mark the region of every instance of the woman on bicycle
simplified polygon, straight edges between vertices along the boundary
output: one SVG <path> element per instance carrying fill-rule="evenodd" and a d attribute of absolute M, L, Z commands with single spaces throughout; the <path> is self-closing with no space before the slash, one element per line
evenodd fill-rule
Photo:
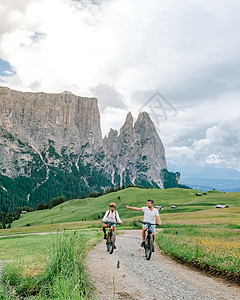
<path fill-rule="evenodd" d="M 107 228 L 110 226 L 104 222 L 111 222 L 120 223 L 122 226 L 122 222 L 117 211 L 115 210 L 116 206 L 116 204 L 112 202 L 111 204 L 110 202 L 110 209 L 106 211 L 106 212 L 102 220 L 103 225 L 102 227 L 104 234 L 104 238 L 105 240 L 107 236 L 106 233 L 106 228 Z M 113 227 L 115 227 L 114 230 L 116 229 L 116 225 Z"/>
<path fill-rule="evenodd" d="M 143 222 L 148 222 L 152 224 L 155 224 L 155 220 L 157 217 L 158 225 L 161 226 L 161 221 L 158 210 L 157 209 L 153 207 L 154 201 L 151 199 L 150 198 L 147 202 L 147 207 L 140 207 L 142 208 L 135 207 L 131 207 L 126 205 L 126 208 L 139 211 L 143 211 L 144 213 L 144 217 Z M 146 231 L 147 229 L 146 224 L 143 224 L 142 233 L 142 240 L 141 247 L 144 247 L 145 245 L 145 241 Z M 155 237 L 155 233 L 154 235 L 155 229 L 155 225 L 151 225 L 151 230 L 153 233 L 153 238 Z M 153 247 L 153 251 L 154 253 L 154 249 Z"/>

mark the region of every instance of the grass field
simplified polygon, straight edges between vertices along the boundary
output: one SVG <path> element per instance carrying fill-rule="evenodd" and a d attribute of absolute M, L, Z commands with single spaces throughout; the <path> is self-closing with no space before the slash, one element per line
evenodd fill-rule
<path fill-rule="evenodd" d="M 86 252 L 103 237 L 95 231 L 81 231 L 77 232 L 73 232 L 42 236 L 9 237 L 2 238 L 0 241 L 0 246 L 2 250 L 0 259 L 6 259 L 10 260 L 4 269 L 2 276 L 2 281 L 3 285 L 0 285 L 0 299 L 30 299 L 36 299 L 40 300 L 49 299 L 70 299 L 69 296 L 73 299 L 89 299 L 89 295 L 92 289 L 92 287 L 89 281 L 85 267 L 84 260 Z"/>
<path fill-rule="evenodd" d="M 186 212 L 192 212 L 191 218 L 194 219 L 204 215 L 207 219 L 211 218 L 211 212 L 215 219 L 216 207 L 215 209 L 216 204 L 225 204 L 236 210 L 232 212 L 231 218 L 236 219 L 239 214 L 240 204 L 239 193 L 224 193 L 216 191 L 211 191 L 200 197 L 196 195 L 196 190 L 174 189 L 161 190 L 155 189 L 126 188 L 126 189 L 111 193 L 105 195 L 97 198 L 77 199 L 68 201 L 51 209 L 33 212 L 21 216 L 19 220 L 14 221 L 12 228 L 21 227 L 26 227 L 27 224 L 31 226 L 61 223 L 69 223 L 90 220 L 100 220 L 105 212 L 108 208 L 110 202 L 115 202 L 117 205 L 117 209 L 122 219 L 131 218 L 135 216 L 142 216 L 141 212 L 134 212 L 126 209 L 124 205 L 136 206 L 141 207 L 146 205 L 147 200 L 151 198 L 155 201 L 155 205 L 161 205 L 165 208 L 161 212 L 161 214 L 165 220 L 165 214 L 171 215 L 166 218 L 166 219 L 172 222 L 178 221 L 181 217 L 177 214 L 183 214 L 183 219 Z M 174 210 L 169 209 L 172 205 L 176 205 L 178 209 Z"/>
<path fill-rule="evenodd" d="M 116 202 L 118 210 L 124 224 L 123 228 L 140 228 L 138 221 L 142 219 L 144 213 L 125 209 L 125 204 L 138 207 L 145 206 L 148 198 L 155 200 L 155 205 L 161 205 L 165 208 L 160 212 L 164 230 L 159 233 L 157 241 L 161 249 L 168 255 L 176 259 L 207 271 L 211 273 L 220 275 L 240 283 L 240 193 L 223 193 L 216 191 L 211 191 L 201 197 L 197 196 L 194 190 L 173 189 L 165 190 L 129 188 L 120 191 L 108 194 L 98 198 L 78 199 L 69 201 L 50 209 L 28 213 L 13 223 L 13 228 L 0 230 L 0 235 L 4 236 L 0 241 L 0 260 L 10 260 L 10 264 L 5 268 L 4 285 L 7 289 L 11 288 L 13 294 L 26 296 L 30 286 L 37 290 L 35 299 L 51 299 L 59 297 L 65 299 L 61 294 L 72 292 L 77 285 L 77 292 L 82 294 L 82 299 L 87 299 L 90 291 L 90 286 L 86 278 L 83 260 L 84 254 L 90 247 L 102 238 L 101 223 L 102 214 L 107 210 L 110 202 Z M 60 243 L 66 244 L 67 249 L 73 244 L 75 250 L 68 259 L 75 277 L 68 277 L 65 281 L 61 279 L 65 274 L 63 269 L 56 271 L 56 261 L 62 260 L 64 266 L 65 252 L 59 251 L 59 236 L 66 236 L 66 242 L 60 239 Z M 13 237 L 8 235 L 20 233 L 36 233 L 38 232 L 58 232 L 59 234 L 40 235 Z M 86 289 L 78 287 L 77 282 L 80 272 L 82 272 Z M 8 298 L 8 294 L 2 290 L 0 284 L 0 299 L 16 299 Z M 43 287 L 46 278 L 50 278 L 47 295 Z M 230 208 L 222 209 L 216 209 L 216 204 L 226 204 Z M 171 204 L 178 207 L 174 210 L 170 209 Z M 81 257 L 81 261 L 77 260 L 76 255 Z M 74 234 L 78 234 L 78 238 L 73 238 Z M 54 254 L 62 252 L 60 256 Z M 73 294 L 73 299 L 78 294 Z"/>
<path fill-rule="evenodd" d="M 196 227 L 187 226 L 183 228 L 175 228 L 167 229 L 160 233 L 157 238 L 157 241 L 161 249 L 168 255 L 183 262 L 204 270 L 209 273 L 230 279 L 240 284 L 240 241 L 239 237 L 240 231 L 240 225 L 236 228 L 224 228 L 215 225 L 206 227 L 202 226 L 194 226 Z"/>
<path fill-rule="evenodd" d="M 16 265 L 25 266 L 22 269 L 22 273 L 30 277 L 36 275 L 44 270 L 46 265 L 49 261 L 51 259 L 53 244 L 56 238 L 56 237 L 52 235 L 48 235 L 40 236 L 32 235 L 34 236 L 10 237 L 0 238 L 0 249 L 1 247 L 0 258 L 2 260 L 7 260 L 12 262 Z"/>

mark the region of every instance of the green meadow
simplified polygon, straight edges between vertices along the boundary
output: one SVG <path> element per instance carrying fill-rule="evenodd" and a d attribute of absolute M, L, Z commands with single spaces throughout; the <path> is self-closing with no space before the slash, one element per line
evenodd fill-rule
<path fill-rule="evenodd" d="M 224 213 L 231 211 L 231 218 L 233 219 L 239 215 L 240 205 L 240 198 L 239 193 L 223 193 L 216 191 L 211 191 L 206 194 L 208 195 L 196 196 L 196 190 L 182 189 L 168 189 L 164 190 L 154 189 L 128 188 L 120 191 L 107 194 L 97 198 L 76 199 L 68 201 L 51 209 L 41 211 L 37 211 L 21 215 L 20 219 L 13 223 L 12 228 L 27 227 L 43 225 L 52 225 L 62 223 L 70 223 L 75 222 L 100 220 L 105 212 L 108 208 L 111 201 L 117 203 L 117 209 L 122 219 L 127 219 L 136 216 L 142 216 L 141 212 L 134 212 L 125 208 L 126 205 L 141 207 L 146 205 L 148 199 L 153 199 L 156 205 L 162 205 L 164 209 L 160 212 L 165 222 L 184 222 L 190 218 L 194 220 L 206 218 L 209 222 L 210 217 L 216 219 L 215 212 L 220 213 L 215 209 L 216 204 L 224 204 L 229 205 L 230 210 L 225 210 Z M 170 210 L 172 205 L 178 206 L 175 210 Z M 0 230 L 0 234 L 4 231 Z M 190 215 L 185 213 L 191 213 Z"/>
<path fill-rule="evenodd" d="M 172 189 L 163 190 L 151 189 L 128 188 L 120 191 L 110 193 L 97 198 L 77 199 L 68 201 L 51 209 L 33 212 L 21 215 L 20 219 L 14 222 L 12 228 L 0 230 L 0 259 L 6 262 L 2 274 L 2 285 L 0 289 L 0 299 L 16 299 L 23 296 L 27 299 L 69 299 L 68 294 L 72 295 L 72 299 L 89 299 L 93 288 L 89 282 L 84 263 L 84 259 L 87 251 L 102 239 L 101 224 L 102 216 L 108 208 L 110 202 L 116 202 L 119 214 L 123 221 L 123 226 L 117 229 L 140 228 L 138 220 L 142 220 L 143 213 L 126 209 L 125 205 L 141 207 L 146 205 L 148 199 L 153 199 L 156 205 L 162 205 L 164 209 L 160 213 L 163 225 L 157 237 L 157 242 L 161 250 L 171 257 L 177 260 L 216 275 L 228 278 L 240 284 L 240 193 L 223 193 L 216 191 L 210 191 L 206 195 L 196 196 L 196 190 Z M 225 204 L 230 208 L 216 209 L 216 204 Z M 51 233 L 44 235 L 25 235 L 31 233 L 42 233 Z M 176 205 L 176 209 L 171 209 L 171 205 Z M 14 234 L 26 234 L 13 237 Z"/>
<path fill-rule="evenodd" d="M 12 238 L 8 237 L 0 240 L 0 247 L 6 252 L 1 254 L 1 259 L 9 259 L 2 272 L 2 285 L 0 285 L 0 299 L 67 299 L 88 299 L 93 288 L 88 278 L 84 261 L 87 251 L 103 238 L 95 231 L 91 232 L 77 231 L 74 232 L 62 233 L 44 236 L 34 236 L 16 237 Z"/>
<path fill-rule="evenodd" d="M 223 277 L 240 284 L 240 241 L 239 236 L 240 230 L 240 226 L 234 226 L 230 224 L 225 226 L 218 224 L 220 225 L 196 226 L 190 226 L 166 229 L 158 234 L 157 239 L 157 243 L 164 252 L 164 253 L 177 260 L 187 264 L 206 271 L 209 273 Z"/>

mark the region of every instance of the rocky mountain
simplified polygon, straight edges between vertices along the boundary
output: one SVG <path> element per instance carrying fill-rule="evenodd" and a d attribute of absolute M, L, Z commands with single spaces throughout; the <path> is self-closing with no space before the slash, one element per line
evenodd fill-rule
<path fill-rule="evenodd" d="M 156 184 L 161 188 L 163 188 L 163 182 L 160 176 L 160 171 L 163 169 L 167 169 L 165 155 L 165 150 L 161 140 L 160 139 L 154 125 L 149 116 L 146 112 L 140 113 L 136 122 L 133 125 L 133 117 L 129 111 L 124 124 L 120 130 L 120 134 L 115 130 L 111 129 L 107 137 L 104 138 L 103 143 L 103 148 L 107 158 L 105 164 L 112 175 L 112 184 L 116 184 L 121 185 L 125 182 L 141 185 L 145 185 L 149 182 L 156 186 Z"/>
<path fill-rule="evenodd" d="M 134 125 L 131 113 L 128 113 L 126 120 L 119 133 L 115 130 L 111 129 L 107 137 L 102 139 L 97 98 L 87 98 L 76 96 L 69 92 L 64 92 L 60 94 L 30 93 L 15 91 L 5 87 L 0 87 L 0 205 L 6 208 L 12 203 L 35 205 L 41 201 L 45 202 L 56 196 L 64 195 L 71 198 L 84 196 L 93 191 L 98 191 L 113 187 L 131 184 L 164 188 L 164 177 L 161 172 L 167 169 L 164 148 L 152 121 L 146 112 L 140 113 Z"/>

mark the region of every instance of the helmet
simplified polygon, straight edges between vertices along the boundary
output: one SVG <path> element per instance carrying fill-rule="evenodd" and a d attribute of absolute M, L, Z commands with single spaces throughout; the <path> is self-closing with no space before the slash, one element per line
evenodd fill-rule
<path fill-rule="evenodd" d="M 112 202 L 111 204 L 110 202 L 110 208 L 111 206 L 116 207 L 116 203 Z"/>

